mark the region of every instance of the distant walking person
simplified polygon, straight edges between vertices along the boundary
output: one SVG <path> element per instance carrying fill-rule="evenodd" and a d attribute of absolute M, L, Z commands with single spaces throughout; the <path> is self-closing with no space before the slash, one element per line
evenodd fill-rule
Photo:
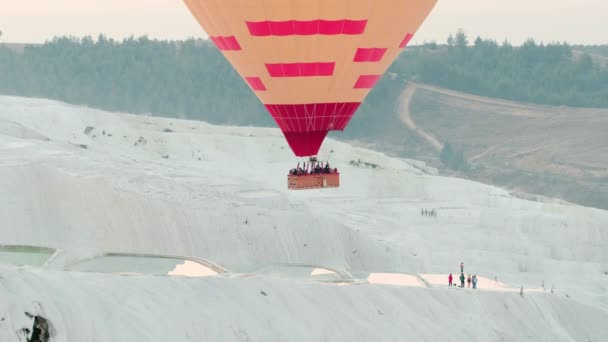
<path fill-rule="evenodd" d="M 462 288 L 466 287 L 465 286 L 465 277 L 463 273 L 462 272 L 460 277 L 459 277 L 461 285 L 459 286 Z"/>
<path fill-rule="evenodd" d="M 470 288 L 471 286 L 472 279 L 470 273 L 467 278 L 467 287 Z"/>
<path fill-rule="evenodd" d="M 477 279 L 476 275 L 473 275 L 472 281 L 473 285 L 473 289 L 476 289 L 477 287 Z"/>
<path fill-rule="evenodd" d="M 453 285 L 453 275 L 450 273 L 448 278 L 449 282 L 449 287 L 452 287 Z"/>
<path fill-rule="evenodd" d="M 461 262 L 460 269 L 461 269 L 461 273 L 463 273 L 464 269 L 464 264 L 465 263 Z"/>

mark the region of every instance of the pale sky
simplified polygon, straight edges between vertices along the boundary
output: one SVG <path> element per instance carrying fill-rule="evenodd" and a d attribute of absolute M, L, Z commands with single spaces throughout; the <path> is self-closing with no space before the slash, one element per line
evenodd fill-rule
<path fill-rule="evenodd" d="M 4 32 L 0 42 L 42 42 L 57 35 L 94 36 L 103 33 L 116 39 L 131 35 L 147 35 L 153 38 L 170 39 L 182 39 L 190 37 L 205 37 L 205 33 L 192 18 L 181 0 L 0 0 L 0 29 Z M 556 41 L 567 41 L 573 44 L 608 44 L 608 0 L 439 0 L 438 5 L 418 33 L 413 44 L 434 40 L 441 42 L 452 32 L 461 27 L 471 36 L 479 35 L 500 40 L 507 38 L 517 45 L 529 37 L 547 42 Z"/>

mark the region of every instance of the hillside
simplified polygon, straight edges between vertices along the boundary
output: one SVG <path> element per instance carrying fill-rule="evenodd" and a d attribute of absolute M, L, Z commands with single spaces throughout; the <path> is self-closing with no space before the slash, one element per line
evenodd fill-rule
<path fill-rule="evenodd" d="M 465 155 L 474 167 L 465 176 L 481 181 L 601 208 L 608 208 L 602 130 L 606 130 L 605 110 L 585 108 L 608 106 L 608 65 L 601 54 L 602 47 L 570 46 L 566 44 L 540 44 L 531 40 L 519 47 L 480 38 L 471 43 L 464 32 L 459 32 L 444 45 L 431 43 L 406 49 L 365 101 L 345 131 L 330 136 L 396 156 L 424 160 L 446 171 L 439 161 L 441 145 L 448 142 Z M 116 41 L 103 36 L 93 39 L 57 38 L 39 46 L 0 46 L 0 94 L 49 98 L 106 110 L 158 116 L 194 119 L 224 125 L 275 127 L 275 123 L 247 86 L 213 46 L 204 40 L 172 41 L 157 41 L 142 37 Z M 408 83 L 429 85 L 408 95 L 407 106 L 411 121 L 404 124 L 400 118 L 403 114 L 403 92 Z M 534 113 L 529 125 L 519 112 Z M 500 152 L 490 153 L 500 145 Z"/>
<path fill-rule="evenodd" d="M 197 119 L 218 124 L 269 126 L 274 124 L 254 95 L 213 44 L 205 40 L 167 41 L 152 40 L 146 37 L 132 37 L 119 41 L 101 35 L 96 38 L 59 37 L 40 45 L 0 45 L 0 94 L 55 99 L 74 104 L 86 105 L 106 110 Z M 407 48 L 390 68 L 391 77 L 384 77 L 366 101 L 368 106 L 360 109 L 360 113 L 371 115 L 386 104 L 397 100 L 392 97 L 395 80 L 423 83 L 478 95 L 538 104 L 577 107 L 608 107 L 608 67 L 600 53 L 590 47 L 572 47 L 564 43 L 544 44 L 530 40 L 521 46 L 512 46 L 507 40 L 501 44 L 489 39 L 476 38 L 472 43 L 464 32 L 460 31 L 448 38 L 448 44 L 431 43 Z"/>
<path fill-rule="evenodd" d="M 591 46 L 577 45 L 576 44 L 575 49 L 589 53 L 589 54 L 603 57 L 608 58 L 608 45 L 597 45 Z"/>
<path fill-rule="evenodd" d="M 254 340 L 471 340 L 599 341 L 607 339 L 608 212 L 552 200 L 524 201 L 504 190 L 466 180 L 435 176 L 435 171 L 421 162 L 398 159 L 329 139 L 320 155 L 342 171 L 342 188 L 328 191 L 289 192 L 286 188 L 286 171 L 295 163 L 278 129 L 211 126 L 201 122 L 110 113 L 43 100 L 0 96 L 0 193 L 4 204 L 0 209 L 0 245 L 34 245 L 61 249 L 48 268 L 0 266 L 0 314 L 5 320 L 0 326 L 0 340 L 26 341 L 35 316 L 46 318 L 52 327 L 53 341 L 145 341 Z M 109 252 L 185 256 L 208 260 L 229 270 L 221 276 L 182 278 L 145 274 L 64 271 L 74 263 Z M 447 273 L 456 273 L 462 260 L 466 270 L 481 277 L 480 290 L 447 288 Z M 333 269 L 352 278 L 338 286 L 295 271 L 303 265 Z M 387 272 L 411 281 L 403 285 L 376 283 L 371 275 Z M 437 218 L 421 216 L 421 208 L 437 209 Z M 378 165 L 374 168 L 351 165 L 351 159 Z M 523 298 L 517 291 L 522 284 L 527 289 Z"/>
<path fill-rule="evenodd" d="M 421 159 L 441 169 L 449 175 L 451 171 L 440 159 L 443 146 L 448 142 L 464 154 L 470 169 L 456 174 L 483 182 L 500 185 L 513 190 L 560 198 L 573 202 L 601 208 L 608 208 L 608 138 L 605 133 L 608 128 L 608 111 L 601 109 L 579 109 L 564 107 L 541 106 L 482 97 L 421 84 L 411 83 L 404 87 L 396 106 L 383 114 L 384 134 L 376 134 L 373 129 L 370 136 L 358 139 L 351 137 L 355 142 L 400 156 Z"/>
<path fill-rule="evenodd" d="M 564 107 L 545 107 L 483 98 L 427 86 L 412 85 L 417 89 L 410 101 L 410 114 L 417 125 L 442 142 L 451 142 L 463 150 L 473 169 L 469 174 L 475 179 L 528 192 L 565 199 L 574 202 L 608 209 L 608 137 L 605 133 L 608 129 L 608 111 L 599 109 L 576 109 Z"/>

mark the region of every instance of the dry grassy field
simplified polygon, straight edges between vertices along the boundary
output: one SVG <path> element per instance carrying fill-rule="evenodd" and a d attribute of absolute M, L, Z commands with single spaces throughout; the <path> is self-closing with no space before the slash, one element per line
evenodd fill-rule
<path fill-rule="evenodd" d="M 449 142 L 464 152 L 472 167 L 469 177 L 507 187 L 511 189 L 541 194 L 595 207 L 608 208 L 608 109 L 579 109 L 564 107 L 540 106 L 481 97 L 420 84 L 411 84 L 404 90 L 397 113 L 406 129 L 415 134 L 420 142 L 438 154 L 442 144 Z M 414 150 L 420 152 L 421 146 L 406 146 L 403 151 Z"/>

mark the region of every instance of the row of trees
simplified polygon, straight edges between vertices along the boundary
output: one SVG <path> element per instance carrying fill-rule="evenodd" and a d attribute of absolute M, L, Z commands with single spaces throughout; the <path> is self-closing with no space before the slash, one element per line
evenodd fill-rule
<path fill-rule="evenodd" d="M 243 125 L 272 126 L 274 122 L 256 97 L 215 47 L 206 40 L 168 41 L 151 40 L 145 37 L 133 38 L 117 41 L 101 35 L 95 39 L 88 37 L 82 38 L 60 37 L 41 45 L 27 46 L 22 53 L 0 47 L 0 94 L 47 98 L 114 111 L 204 120 L 211 123 Z M 397 97 L 403 86 L 403 80 L 383 79 L 359 111 L 356 119 L 349 127 L 349 137 L 357 136 L 360 132 L 381 131 L 381 123 L 378 119 L 378 112 L 391 113 Z"/>
<path fill-rule="evenodd" d="M 576 107 L 608 107 L 608 69 L 605 64 L 597 63 L 586 53 L 574 53 L 573 48 L 565 43 L 542 44 L 530 39 L 521 46 L 515 48 L 507 41 L 500 44 L 493 40 L 477 37 L 471 45 L 467 36 L 462 30 L 447 38 L 447 44 L 441 45 L 433 43 L 409 50 L 401 56 L 391 69 L 408 79 L 479 95 L 546 105 L 564 105 Z"/>
<path fill-rule="evenodd" d="M 126 39 L 120 42 L 100 36 L 95 40 L 89 37 L 83 39 L 67 38 L 57 38 L 40 46 L 29 46 L 21 53 L 0 47 L 0 93 L 13 95 L 48 98 L 115 111 L 123 111 L 200 119 L 214 123 L 255 124 L 270 124 L 270 120 L 263 114 L 265 110 L 238 75 L 214 47 L 202 40 L 191 40 L 176 42 L 151 40 L 145 37 Z"/>
<path fill-rule="evenodd" d="M 145 37 L 117 41 L 100 35 L 96 40 L 89 37 L 81 39 L 61 37 L 41 45 L 29 46 L 22 52 L 0 47 L 0 94 L 48 98 L 110 110 L 200 119 L 214 123 L 249 125 L 273 125 L 272 120 L 254 95 L 214 46 L 203 40 L 171 41 L 151 40 Z M 408 49 L 389 70 L 400 77 L 394 78 L 385 77 L 372 92 L 349 128 L 349 133 L 356 136 L 359 131 L 383 130 L 382 113 L 391 113 L 405 82 L 412 80 L 485 96 L 543 104 L 588 107 L 608 107 L 608 69 L 592 60 L 588 55 L 574 54 L 572 48 L 566 44 L 539 44 L 531 40 L 517 48 L 506 42 L 499 44 L 492 40 L 477 38 L 471 45 L 465 33 L 460 30 L 441 45 L 433 43 Z"/>

